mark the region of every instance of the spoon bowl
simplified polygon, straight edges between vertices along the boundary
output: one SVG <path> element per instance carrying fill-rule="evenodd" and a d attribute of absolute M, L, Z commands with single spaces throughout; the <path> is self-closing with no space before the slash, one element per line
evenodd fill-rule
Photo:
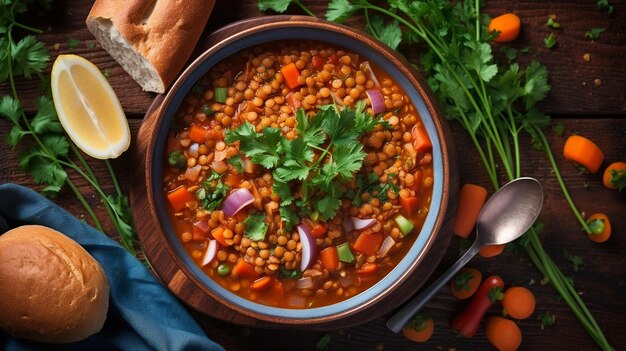
<path fill-rule="evenodd" d="M 505 244 L 516 239 L 525 233 L 536 220 L 541 210 L 543 202 L 543 191 L 541 185 L 536 179 L 528 177 L 522 177 L 509 182 L 492 195 L 485 204 L 479 215 L 476 227 L 476 239 L 466 253 L 429 287 L 420 294 L 388 320 L 387 327 L 395 333 L 399 332 L 407 323 L 435 294 L 445 283 L 474 257 L 482 247 L 489 245 L 496 245 Z"/>

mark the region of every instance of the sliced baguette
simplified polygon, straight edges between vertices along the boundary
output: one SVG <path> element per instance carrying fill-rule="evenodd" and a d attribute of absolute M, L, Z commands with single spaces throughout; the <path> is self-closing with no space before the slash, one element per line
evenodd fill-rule
<path fill-rule="evenodd" d="M 86 20 L 87 27 L 102 46 L 145 91 L 164 93 L 167 88 L 175 79 L 189 58 L 206 24 L 216 0 L 96 0 Z"/>

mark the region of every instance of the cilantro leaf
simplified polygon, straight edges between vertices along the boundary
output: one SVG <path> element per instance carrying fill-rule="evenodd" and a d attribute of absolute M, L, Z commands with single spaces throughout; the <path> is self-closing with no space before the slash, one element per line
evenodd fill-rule
<path fill-rule="evenodd" d="M 68 46 L 69 49 L 72 50 L 76 49 L 80 44 L 80 40 L 76 39 L 77 38 L 72 38 L 70 37 L 67 42 Z"/>
<path fill-rule="evenodd" d="M 61 157 L 65 157 L 68 155 L 69 145 L 69 141 L 65 135 L 56 134 L 45 135 L 40 138 L 43 144 L 53 156 L 58 158 Z"/>
<path fill-rule="evenodd" d="M 296 111 L 296 121 L 297 119 L 296 129 L 301 138 L 305 141 L 304 142 L 310 146 L 318 146 L 322 144 L 325 140 L 325 136 L 321 129 L 323 122 L 323 118 L 319 117 L 319 114 L 314 116 L 310 122 L 303 108 L 301 108 Z"/>
<path fill-rule="evenodd" d="M 291 0 L 258 0 L 257 5 L 260 11 L 274 10 L 273 11 L 281 13 L 286 11 L 291 2 Z"/>
<path fill-rule="evenodd" d="M 488 43 L 481 43 L 474 40 L 469 40 L 464 43 L 472 52 L 473 54 L 464 56 L 464 60 L 466 68 L 474 70 L 483 81 L 488 82 L 498 73 L 498 69 L 496 64 L 488 64 L 493 58 L 491 47 Z"/>
<path fill-rule="evenodd" d="M 276 179 L 274 180 L 273 189 L 274 193 L 275 193 L 280 196 L 282 205 L 290 205 L 295 200 L 293 196 L 293 194 L 287 183 L 279 180 L 280 179 Z"/>
<path fill-rule="evenodd" d="M 400 28 L 399 22 L 395 20 L 386 25 L 385 24 L 382 16 L 376 15 L 371 17 L 370 21 L 368 24 L 368 31 L 375 37 L 380 40 L 391 48 L 395 50 L 398 46 L 402 40 L 402 34 Z"/>
<path fill-rule="evenodd" d="M 13 148 L 17 147 L 16 146 L 23 137 L 29 134 L 31 134 L 32 133 L 28 131 L 23 129 L 18 123 L 11 128 L 10 132 L 6 135 L 6 140 L 9 146 Z"/>
<path fill-rule="evenodd" d="M 28 35 L 23 38 L 16 44 L 12 44 L 10 53 L 13 60 L 13 70 L 15 76 L 23 76 L 29 80 L 33 74 L 42 72 L 45 68 L 50 58 L 46 48 L 42 42 L 36 40 L 34 36 Z"/>
<path fill-rule="evenodd" d="M 325 15 L 326 19 L 330 21 L 343 22 L 359 10 L 359 7 L 354 6 L 347 0 L 332 0 L 328 5 L 327 11 Z"/>
<path fill-rule="evenodd" d="M 597 6 L 598 10 L 608 12 L 606 13 L 611 14 L 613 13 L 614 7 L 610 4 L 609 4 L 608 0 L 597 0 Z"/>
<path fill-rule="evenodd" d="M 0 100 L 0 116 L 3 116 L 7 118 L 16 125 L 19 125 L 19 120 L 22 112 L 22 108 L 20 102 L 12 97 L 8 95 L 4 95 Z"/>
<path fill-rule="evenodd" d="M 553 34 L 555 33 L 551 33 L 546 37 L 544 39 L 544 44 L 545 48 L 550 49 L 556 45 L 557 41 L 556 35 Z"/>
<path fill-rule="evenodd" d="M 53 187 L 49 189 L 59 188 L 59 190 L 67 178 L 67 174 L 63 168 L 56 162 L 43 153 L 35 149 L 30 149 L 20 154 L 20 169 L 29 173 L 37 184 L 46 184 Z"/>
<path fill-rule="evenodd" d="M 228 194 L 231 188 L 220 181 L 221 175 L 213 171 L 210 177 L 203 181 L 200 188 L 196 192 L 195 194 L 203 208 L 211 211 L 217 209 Z"/>
<path fill-rule="evenodd" d="M 239 154 L 237 154 L 228 159 L 227 158 L 227 162 L 233 166 L 237 171 L 240 174 L 244 173 L 243 172 L 243 160 Z"/>
<path fill-rule="evenodd" d="M 52 99 L 46 96 L 42 96 L 37 100 L 37 104 L 38 110 L 36 116 L 31 120 L 31 124 L 33 131 L 37 134 L 41 134 L 45 133 L 50 132 L 58 133 L 63 132 L 63 128 L 58 119 L 54 105 Z"/>
<path fill-rule="evenodd" d="M 593 28 L 591 29 L 585 33 L 585 37 L 593 41 L 595 41 L 599 39 L 601 34 L 607 30 L 604 28 Z"/>
<path fill-rule="evenodd" d="M 264 128 L 261 133 L 257 133 L 253 125 L 246 121 L 246 122 L 236 129 L 227 131 L 225 139 L 226 143 L 232 143 L 236 141 L 241 141 L 240 150 L 255 163 L 260 164 L 266 168 L 270 169 L 276 166 L 279 160 L 279 156 L 277 150 L 282 137 L 280 129 L 274 128 Z"/>
<path fill-rule="evenodd" d="M 279 209 L 279 213 L 281 218 L 285 223 L 285 230 L 290 231 L 300 220 L 294 211 L 293 211 L 287 206 L 281 206 Z"/>
<path fill-rule="evenodd" d="M 269 227 L 266 221 L 266 215 L 263 213 L 254 213 L 246 218 L 243 223 L 246 227 L 244 231 L 244 236 L 249 239 L 253 241 L 259 241 L 264 239 L 267 231 Z"/>
<path fill-rule="evenodd" d="M 550 89 L 548 82 L 548 73 L 546 67 L 536 61 L 532 61 L 526 69 L 525 73 L 524 94 L 524 100 L 526 104 L 527 110 L 537 102 L 545 98 Z"/>

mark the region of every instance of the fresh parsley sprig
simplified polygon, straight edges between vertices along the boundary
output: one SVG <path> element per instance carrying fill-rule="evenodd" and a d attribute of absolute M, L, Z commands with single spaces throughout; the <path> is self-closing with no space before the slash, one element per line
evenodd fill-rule
<path fill-rule="evenodd" d="M 225 141 L 229 143 L 240 142 L 240 151 L 252 161 L 272 171 L 274 180 L 273 191 L 281 197 L 280 213 L 288 228 L 297 223 L 298 217 L 293 209 L 293 204 L 297 205 L 301 214 L 310 215 L 314 214 L 324 221 L 335 216 L 341 203 L 341 198 L 345 191 L 345 185 L 354 178 L 354 174 L 361 169 L 366 154 L 360 140 L 363 134 L 374 129 L 382 120 L 371 116 L 365 110 L 365 102 L 359 101 L 354 109 L 348 108 L 339 111 L 335 105 L 322 106 L 316 114 L 310 119 L 303 109 L 299 109 L 296 113 L 298 136 L 293 140 L 286 139 L 279 129 L 267 127 L 257 133 L 255 126 L 247 122 L 235 129 L 227 131 Z M 314 207 L 312 212 L 309 207 L 310 203 Z"/>
<path fill-rule="evenodd" d="M 38 76 L 44 84 L 49 84 L 49 79 L 43 75 L 44 69 L 49 65 L 50 57 L 44 44 L 32 35 L 27 35 L 20 39 L 16 38 L 13 33 L 14 27 L 39 35 L 42 31 L 20 23 L 16 17 L 25 14 L 33 1 L 17 0 L 0 2 L 0 84 L 7 82 L 10 90 L 10 95 L 0 96 L 0 115 L 10 121 L 13 125 L 6 137 L 6 142 L 14 149 L 21 143 L 20 170 L 30 173 L 35 183 L 44 185 L 42 191 L 49 196 L 59 193 L 64 185 L 70 189 L 85 209 L 98 230 L 103 231 L 102 224 L 89 204 L 68 175 L 67 170 L 75 171 L 89 183 L 100 197 L 120 237 L 121 244 L 135 256 L 139 245 L 129 207 L 128 198 L 122 192 L 112 167 L 108 161 L 104 161 L 115 188 L 115 194 L 106 194 L 91 168 L 82 155 L 70 141 L 58 120 L 52 100 L 47 94 L 40 97 L 36 102 L 37 112 L 33 118 L 28 119 L 20 101 L 15 81 L 19 76 L 29 80 L 34 76 Z M 45 9 L 49 9 L 51 0 L 46 0 L 38 2 Z"/>

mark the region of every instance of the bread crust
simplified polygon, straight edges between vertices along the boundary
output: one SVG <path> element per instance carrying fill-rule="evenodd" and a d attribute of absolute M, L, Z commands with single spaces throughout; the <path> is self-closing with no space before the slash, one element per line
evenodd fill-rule
<path fill-rule="evenodd" d="M 99 20 L 109 20 L 120 33 L 132 46 L 136 51 L 150 62 L 162 80 L 165 89 L 174 81 L 189 58 L 195 46 L 203 31 L 216 0 L 96 0 L 86 20 L 88 28 L 94 33 L 93 28 Z"/>
<path fill-rule="evenodd" d="M 96 260 L 77 243 L 68 237 L 47 227 L 35 225 L 29 225 L 16 228 L 0 236 L 0 327 L 15 337 L 39 342 L 54 343 L 67 343 L 81 340 L 101 330 L 106 318 L 109 301 L 109 285 L 103 270 Z"/>

